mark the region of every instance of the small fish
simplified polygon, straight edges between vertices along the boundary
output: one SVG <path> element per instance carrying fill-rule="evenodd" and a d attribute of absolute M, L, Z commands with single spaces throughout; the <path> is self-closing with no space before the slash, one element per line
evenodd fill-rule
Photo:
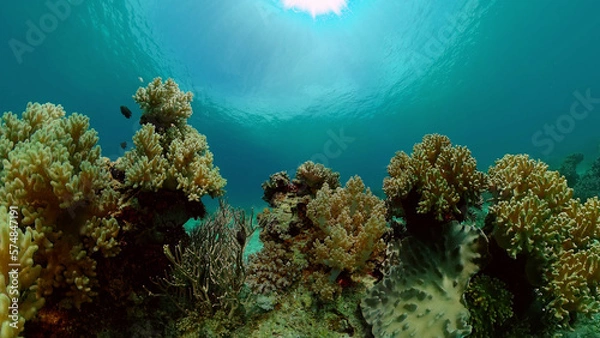
<path fill-rule="evenodd" d="M 132 115 L 132 113 L 130 109 L 125 106 L 120 106 L 120 110 L 123 116 L 125 116 L 128 120 Z"/>
<path fill-rule="evenodd" d="M 127 145 L 127 142 L 121 142 L 120 145 L 122 149 L 126 149 Z"/>
<path fill-rule="evenodd" d="M 142 84 L 144 81 L 142 77 L 138 77 L 138 79 Z"/>

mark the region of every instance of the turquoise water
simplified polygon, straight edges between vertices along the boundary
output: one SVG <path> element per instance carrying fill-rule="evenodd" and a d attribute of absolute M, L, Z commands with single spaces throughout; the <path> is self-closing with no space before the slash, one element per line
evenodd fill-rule
<path fill-rule="evenodd" d="M 216 161 L 228 183 L 228 198 L 233 205 L 262 207 L 260 183 L 277 170 L 293 171 L 299 163 L 311 158 L 323 160 L 325 144 L 335 135 L 342 134 L 352 141 L 325 157 L 328 165 L 342 173 L 342 181 L 357 173 L 374 189 L 380 187 L 387 163 L 396 150 L 408 150 L 427 133 L 436 132 L 448 135 L 454 143 L 469 146 L 483 170 L 504 153 L 526 152 L 551 163 L 574 151 L 584 152 L 590 161 L 598 154 L 600 115 L 597 108 L 571 126 L 565 122 L 563 139 L 555 142 L 545 135 L 534 144 L 531 137 L 547 124 L 554 126 L 576 100 L 573 92 L 590 90 L 591 97 L 600 97 L 600 21 L 597 1 L 458 1 L 451 5 L 425 1 L 351 1 L 342 16 L 330 15 L 313 19 L 309 14 L 284 9 L 277 1 L 264 0 L 188 1 L 78 1 L 72 3 L 54 23 L 47 15 L 53 13 L 48 4 L 31 5 L 23 2 L 5 2 L 0 5 L 0 40 L 4 41 L 0 62 L 2 110 L 20 112 L 28 101 L 62 103 L 66 110 L 87 114 L 100 137 L 104 155 L 115 158 L 123 154 L 118 144 L 130 140 L 137 127 L 136 121 L 122 119 L 118 107 L 125 104 L 140 114 L 130 95 L 155 76 L 174 77 L 183 89 L 195 92 L 194 113 L 190 123 L 207 136 Z M 49 30 L 28 43 L 29 24 Z M 30 47 L 23 50 L 10 44 L 16 40 Z"/>
<path fill-rule="evenodd" d="M 261 183 L 274 173 L 285 169 L 292 175 L 300 164 L 310 159 L 340 172 L 342 183 L 357 174 L 382 198 L 382 183 L 390 159 L 398 149 L 410 153 L 412 146 L 429 133 L 446 134 L 454 144 L 468 146 L 483 172 L 505 153 L 527 153 L 557 168 L 567 154 L 579 152 L 586 156 L 578 169 L 583 173 L 600 154 L 600 3 L 596 0 L 467 0 L 445 1 L 413 0 L 350 0 L 341 13 L 318 16 L 284 7 L 280 0 L 120 0 L 52 0 L 35 2 L 16 1 L 0 3 L 0 111 L 23 112 L 28 101 L 62 104 L 67 111 L 89 115 L 91 126 L 98 131 L 103 155 L 115 160 L 132 147 L 131 138 L 139 128 L 140 110 L 131 96 L 157 76 L 176 79 L 182 90 L 194 92 L 193 115 L 187 122 L 206 135 L 217 165 L 228 182 L 226 198 L 231 205 L 258 213 L 266 207 Z M 125 328 L 142 336 L 161 336 L 168 307 L 150 316 L 128 313 Z M 127 327 L 137 316 L 152 320 L 156 335 L 143 335 L 144 329 Z M 140 299 L 128 298 L 128 303 L 155 309 L 151 295 L 141 295 Z M 248 240 L 246 255 L 261 248 L 258 231 Z M 342 286 L 349 280 L 334 269 L 328 279 Z M 306 306 L 304 295 L 289 293 L 293 306 Z M 133 119 L 124 119 L 118 107 L 131 107 Z M 148 266 L 154 268 L 149 251 L 140 250 Z M 202 201 L 212 210 L 218 204 L 206 196 Z M 151 251 L 164 260 L 161 243 Z M 188 232 L 198 224 L 194 219 L 184 225 Z M 41 322 L 52 322 L 52 307 Z M 272 310 L 273 303 L 254 307 Z M 112 265 L 115 275 L 126 274 Z M 310 323 L 292 311 L 292 317 Z M 99 309 L 109 312 L 111 305 Z"/>

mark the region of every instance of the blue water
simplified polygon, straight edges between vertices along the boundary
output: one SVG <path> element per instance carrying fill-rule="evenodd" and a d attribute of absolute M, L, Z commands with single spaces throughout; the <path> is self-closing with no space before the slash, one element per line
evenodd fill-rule
<path fill-rule="evenodd" d="M 276 0 L 223 0 L 125 1 L 53 0 L 46 2 L 7 1 L 0 3 L 0 110 L 21 112 L 29 101 L 61 103 L 67 111 L 87 114 L 99 134 L 104 156 L 114 159 L 124 154 L 119 144 L 130 139 L 138 127 L 139 110 L 130 96 L 155 76 L 173 77 L 182 88 L 195 92 L 194 113 L 189 122 L 207 137 L 217 164 L 226 179 L 229 203 L 242 207 L 263 207 L 261 183 L 278 170 L 292 171 L 308 158 L 320 161 L 342 174 L 342 181 L 357 173 L 375 190 L 379 190 L 390 158 L 398 149 L 407 151 L 427 133 L 437 132 L 448 135 L 454 143 L 469 146 L 483 170 L 504 154 L 525 152 L 556 165 L 567 153 L 584 152 L 588 163 L 600 154 L 600 76 L 600 2 L 593 0 L 462 1 L 444 2 L 424 1 L 351 0 L 341 16 L 331 15 L 313 18 L 308 14 L 286 9 Z M 118 111 L 121 104 L 133 109 L 135 119 L 125 120 Z M 558 134 L 550 137 L 544 127 L 556 128 Z M 578 98 L 590 96 L 586 105 Z M 52 8 L 67 3 L 56 12 Z M 570 111 L 574 104 L 576 117 Z"/>

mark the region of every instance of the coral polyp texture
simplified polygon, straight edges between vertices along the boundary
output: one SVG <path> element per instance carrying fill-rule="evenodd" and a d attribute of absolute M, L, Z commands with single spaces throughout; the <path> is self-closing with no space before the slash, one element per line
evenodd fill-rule
<path fill-rule="evenodd" d="M 385 203 L 370 192 L 359 177 L 355 176 L 348 180 L 344 188 L 331 189 L 327 183 L 318 191 L 316 197 L 307 206 L 307 213 L 312 222 L 318 227 L 320 235 L 313 244 L 315 260 L 339 273 L 344 270 L 351 273 L 368 271 L 373 269 L 367 263 L 385 250 L 385 244 L 381 238 L 386 230 L 385 216 L 386 212 Z"/>
<path fill-rule="evenodd" d="M 221 177 L 218 167 L 214 166 L 214 159 L 209 147 L 205 136 L 201 134 L 194 128 L 186 124 L 187 118 L 191 116 L 191 107 L 192 93 L 182 93 L 173 80 L 169 78 L 164 84 L 160 78 L 156 78 L 145 88 L 140 88 L 134 97 L 144 112 L 140 122 L 144 125 L 135 135 L 133 139 L 135 148 L 127 152 L 124 157 L 119 160 L 116 167 L 125 172 L 125 185 L 134 188 L 139 188 L 145 191 L 156 191 L 162 189 L 183 191 L 190 201 L 199 201 L 202 196 L 207 195 L 214 197 L 223 196 L 226 180 Z"/>
<path fill-rule="evenodd" d="M 45 299 L 37 294 L 37 281 L 42 267 L 34 262 L 33 257 L 38 248 L 33 239 L 36 231 L 28 227 L 23 233 L 19 226 L 18 212 L 12 207 L 10 211 L 7 207 L 0 204 L 0 337 L 5 338 L 18 337 L 24 328 L 25 321 L 32 319 L 38 310 L 44 305 Z M 17 298 L 17 302 L 12 301 Z"/>
<path fill-rule="evenodd" d="M 542 277 L 540 289 L 550 312 L 560 321 L 569 321 L 574 313 L 592 314 L 600 311 L 600 295 L 597 291 L 597 287 L 600 282 L 600 229 L 600 203 L 597 196 L 582 203 L 578 200 L 572 199 L 573 190 L 567 186 L 566 178 L 557 172 L 548 170 L 547 164 L 530 159 L 527 155 L 506 155 L 489 170 L 490 188 L 496 201 L 489 209 L 493 220 L 493 238 L 513 259 L 522 253 L 530 264 Z M 534 282 L 529 274 L 532 283 L 540 284 L 540 280 Z"/>
<path fill-rule="evenodd" d="M 452 146 L 450 138 L 436 133 L 424 136 L 422 142 L 415 145 L 411 157 L 402 151 L 397 152 L 390 162 L 387 168 L 389 176 L 385 178 L 383 188 L 388 198 L 392 214 L 396 216 L 403 216 L 408 219 L 418 217 L 418 215 L 431 215 L 436 221 L 463 220 L 468 205 L 476 202 L 479 198 L 481 193 L 486 187 L 486 175 L 477 170 L 476 162 L 467 148 L 462 146 Z"/>
<path fill-rule="evenodd" d="M 159 131 L 165 130 L 172 127 L 180 127 L 186 124 L 187 119 L 192 115 L 192 109 L 191 104 L 193 97 L 192 92 L 184 92 L 180 90 L 178 85 L 174 80 L 169 78 L 164 83 L 161 78 L 157 77 L 146 87 L 140 87 L 137 91 L 133 98 L 140 106 L 143 112 L 141 120 L 141 124 L 150 123 L 156 126 Z"/>
<path fill-rule="evenodd" d="M 93 129 L 89 129 L 89 118 L 75 113 L 67 117 L 61 105 L 29 103 L 21 119 L 9 112 L 3 115 L 0 136 L 1 152 L 7 155 L 2 162 L 0 195 L 6 196 L 7 205 L 18 206 L 22 225 L 31 227 L 35 230 L 34 239 L 38 249 L 33 259 L 42 266 L 38 283 L 38 294 L 46 296 L 59 290 L 64 293 L 64 301 L 78 307 L 85 302 L 89 302 L 95 294 L 96 278 L 96 261 L 94 255 L 109 257 L 116 255 L 119 251 L 117 236 L 120 230 L 119 223 L 111 216 L 118 208 L 118 195 L 110 186 L 111 178 L 107 170 L 107 160 L 101 157 L 97 134 Z"/>
<path fill-rule="evenodd" d="M 465 306 L 463 297 L 469 280 L 479 269 L 480 251 L 485 245 L 485 238 L 477 228 L 456 223 L 450 223 L 441 227 L 438 241 L 426 243 L 413 236 L 401 240 L 399 251 L 400 263 L 390 269 L 390 273 L 370 290 L 361 303 L 362 312 L 367 322 L 373 326 L 372 331 L 375 337 L 393 338 L 410 337 L 467 337 L 473 328 L 469 325 L 469 312 Z"/>

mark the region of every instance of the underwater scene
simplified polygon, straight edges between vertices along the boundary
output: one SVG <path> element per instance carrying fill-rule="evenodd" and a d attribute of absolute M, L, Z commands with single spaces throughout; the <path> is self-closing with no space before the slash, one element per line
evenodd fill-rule
<path fill-rule="evenodd" d="M 600 2 L 596 0 L 168 0 L 42 0 L 0 2 L 0 338 L 26 337 L 173 338 L 212 337 L 277 338 L 363 337 L 367 338 L 510 337 L 600 338 Z"/>

